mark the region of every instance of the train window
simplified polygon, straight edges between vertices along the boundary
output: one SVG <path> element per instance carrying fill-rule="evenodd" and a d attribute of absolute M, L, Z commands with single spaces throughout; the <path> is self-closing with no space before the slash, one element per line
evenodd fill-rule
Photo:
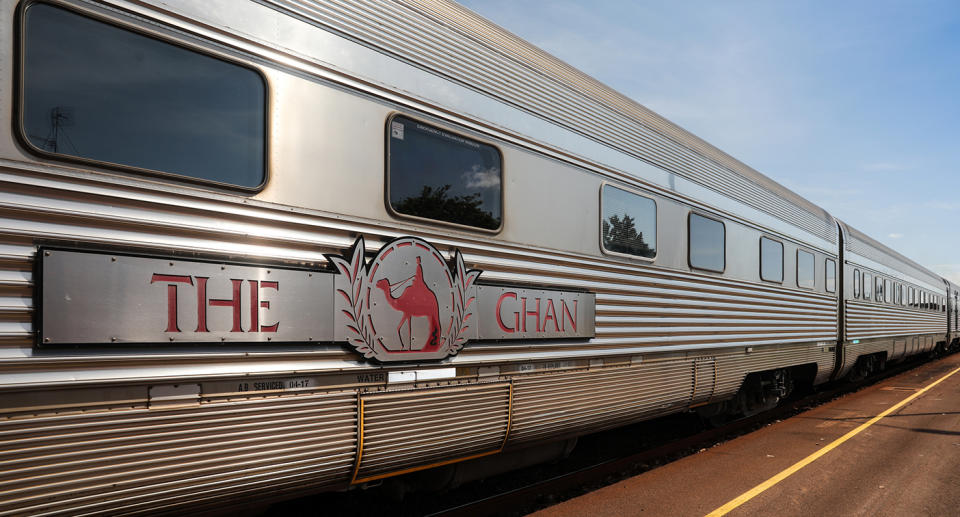
<path fill-rule="evenodd" d="M 854 269 L 853 277 L 854 283 L 854 296 L 855 298 L 860 296 L 861 275 L 859 269 Z"/>
<path fill-rule="evenodd" d="M 762 280 L 783 283 L 783 243 L 764 237 L 760 237 L 760 275 Z"/>
<path fill-rule="evenodd" d="M 655 201 L 610 185 L 604 185 L 602 189 L 601 204 L 602 215 L 601 226 L 601 244 L 604 251 L 626 254 L 646 258 L 654 258 L 656 254 L 656 221 L 657 209 Z"/>
<path fill-rule="evenodd" d="M 893 299 L 892 284 L 891 280 L 887 279 L 884 282 L 884 287 L 883 291 L 884 295 L 884 303 L 891 303 Z"/>
<path fill-rule="evenodd" d="M 864 272 L 863 275 L 863 289 L 862 293 L 865 300 L 870 300 L 872 295 L 872 275 Z"/>
<path fill-rule="evenodd" d="M 689 265 L 694 268 L 722 272 L 725 268 L 725 227 L 722 222 L 693 213 L 690 213 L 688 223 L 689 236 L 688 241 Z"/>
<path fill-rule="evenodd" d="M 916 292 L 914 288 L 910 287 L 908 290 L 908 305 L 911 307 L 915 307 L 916 302 L 915 298 Z"/>
<path fill-rule="evenodd" d="M 836 292 L 836 262 L 831 259 L 825 259 L 825 285 L 826 291 L 832 293 Z"/>
<path fill-rule="evenodd" d="M 884 284 L 882 278 L 876 275 L 875 280 L 875 301 L 879 302 L 883 301 Z"/>
<path fill-rule="evenodd" d="M 502 158 L 498 148 L 401 116 L 395 116 L 388 122 L 388 167 L 389 201 L 391 208 L 399 214 L 490 230 L 499 230 L 502 220 Z"/>
<path fill-rule="evenodd" d="M 23 24 L 21 123 L 24 139 L 36 152 L 105 165 L 132 167 L 139 172 L 168 174 L 255 190 L 265 182 L 266 132 L 266 85 L 261 75 L 254 70 L 43 3 L 35 3 L 26 8 Z"/>
<path fill-rule="evenodd" d="M 815 258 L 814 254 L 801 250 L 797 250 L 797 287 L 813 289 L 815 285 Z"/>

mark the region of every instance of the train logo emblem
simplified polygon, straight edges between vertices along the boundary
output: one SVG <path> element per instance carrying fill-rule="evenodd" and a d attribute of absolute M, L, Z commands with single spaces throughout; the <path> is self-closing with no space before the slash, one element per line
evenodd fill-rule
<path fill-rule="evenodd" d="M 481 271 L 465 269 L 461 253 L 456 251 L 452 269 L 437 249 L 424 240 L 413 237 L 403 237 L 386 243 L 368 264 L 364 259 L 364 242 L 362 236 L 353 244 L 349 259 L 344 256 L 327 256 L 340 274 L 336 295 L 346 321 L 348 342 L 365 357 L 385 362 L 441 359 L 457 353 L 467 341 L 468 331 L 475 324 L 476 298 L 474 285 Z"/>

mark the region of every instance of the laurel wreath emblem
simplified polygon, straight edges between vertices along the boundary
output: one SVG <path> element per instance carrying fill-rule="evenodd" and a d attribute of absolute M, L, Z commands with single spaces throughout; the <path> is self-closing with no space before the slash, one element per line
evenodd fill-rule
<path fill-rule="evenodd" d="M 368 263 L 364 261 L 365 242 L 361 236 L 355 242 L 351 250 L 349 260 L 341 256 L 328 256 L 329 260 L 345 278 L 349 289 L 339 288 L 335 291 L 347 301 L 347 308 L 340 310 L 348 320 L 347 327 L 351 334 L 348 339 L 351 345 L 366 358 L 374 357 L 377 353 L 368 296 L 364 296 L 372 282 L 370 267 L 376 261 L 376 257 Z M 442 338 L 441 349 L 446 346 L 449 355 L 457 353 L 468 340 L 466 333 L 473 323 L 468 321 L 473 314 L 471 306 L 476 300 L 476 296 L 468 296 L 481 272 L 477 270 L 467 270 L 463 261 L 462 255 L 458 249 L 455 254 L 452 283 L 454 290 L 454 305 L 451 318 Z M 387 243 L 380 251 L 377 256 L 391 244 Z M 432 247 L 420 239 L 415 239 L 426 245 Z"/>

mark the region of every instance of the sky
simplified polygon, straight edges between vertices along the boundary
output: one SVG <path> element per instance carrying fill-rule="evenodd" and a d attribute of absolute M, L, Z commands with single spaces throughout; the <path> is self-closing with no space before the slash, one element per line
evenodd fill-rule
<path fill-rule="evenodd" d="M 960 281 L 960 1 L 745 1 L 685 0 L 681 1 L 459 0 L 465 6 L 640 103 L 822 207 L 840 219 L 958 284 Z"/>

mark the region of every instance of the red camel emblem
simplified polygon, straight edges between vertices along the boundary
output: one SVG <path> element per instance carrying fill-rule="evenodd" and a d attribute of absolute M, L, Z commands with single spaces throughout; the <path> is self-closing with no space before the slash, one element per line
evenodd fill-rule
<path fill-rule="evenodd" d="M 424 281 L 421 259 L 418 255 L 416 261 L 417 265 L 415 275 L 395 284 L 390 284 L 386 278 L 380 278 L 375 285 L 384 292 L 387 302 L 396 310 L 402 312 L 403 316 L 396 329 L 398 338 L 404 345 L 402 349 L 409 350 L 410 341 L 409 337 L 412 331 L 411 317 L 427 317 L 429 324 L 429 337 L 427 343 L 422 347 L 421 352 L 433 352 L 438 350 L 440 346 L 440 334 L 439 309 L 436 295 Z M 405 323 L 408 329 L 408 339 L 405 343 L 402 338 L 401 330 Z M 397 287 L 401 288 L 411 281 L 398 297 L 394 297 L 393 292 Z"/>
<path fill-rule="evenodd" d="M 406 236 L 385 243 L 370 262 L 365 261 L 365 241 L 359 237 L 343 256 L 326 255 L 339 274 L 335 282 L 338 308 L 347 342 L 365 357 L 385 362 L 435 360 L 443 359 L 458 352 L 476 331 L 474 327 L 477 290 L 475 283 L 481 271 L 467 269 L 460 251 L 454 251 L 449 263 L 437 249 L 422 239 Z M 426 341 L 414 343 L 414 330 L 412 324 L 413 318 L 428 318 L 429 332 Z M 411 276 L 407 276 L 414 261 L 417 267 Z M 403 335 L 403 326 L 407 325 L 407 336 Z M 402 282 L 391 281 L 406 277 Z"/>

